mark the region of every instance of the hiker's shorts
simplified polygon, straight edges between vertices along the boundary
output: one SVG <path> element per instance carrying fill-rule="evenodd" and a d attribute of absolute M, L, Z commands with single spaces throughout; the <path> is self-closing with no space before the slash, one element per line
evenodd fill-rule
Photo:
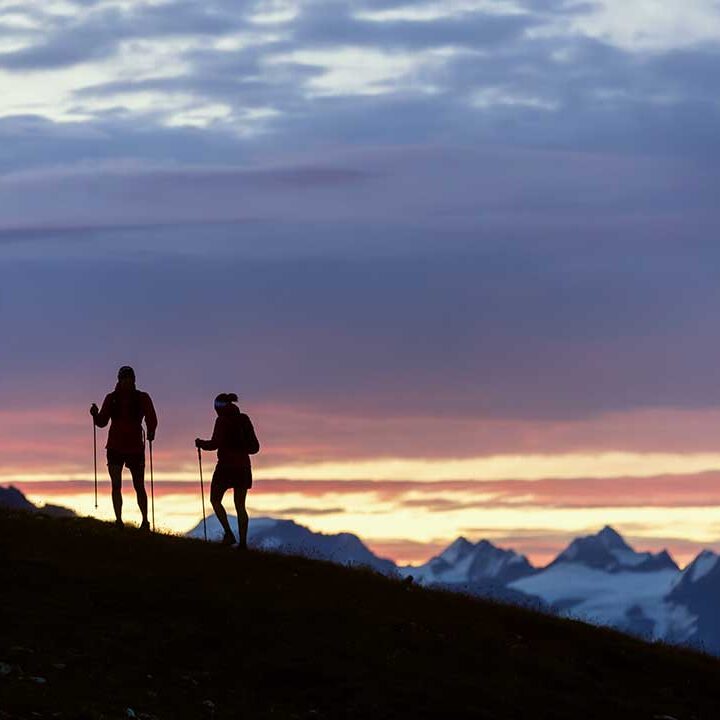
<path fill-rule="evenodd" d="M 114 465 L 126 466 L 131 472 L 136 471 L 144 470 L 145 464 L 145 458 L 144 453 L 130 453 L 113 450 L 109 448 L 107 450 L 107 466 Z"/>
<path fill-rule="evenodd" d="M 252 475 L 250 466 L 242 467 L 229 467 L 218 464 L 215 469 L 212 479 L 211 486 L 211 494 L 222 494 L 231 488 L 236 489 L 248 489 L 252 487 Z"/>

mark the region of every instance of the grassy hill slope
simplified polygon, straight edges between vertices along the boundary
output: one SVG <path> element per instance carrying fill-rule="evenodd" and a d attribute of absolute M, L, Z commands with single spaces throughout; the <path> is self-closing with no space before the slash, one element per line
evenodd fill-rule
<path fill-rule="evenodd" d="M 282 718 L 379 720 L 384 718 L 501 719 L 653 718 L 667 716 L 681 720 L 720 718 L 720 661 L 697 654 L 643 643 L 614 632 L 452 594 L 429 591 L 371 574 L 304 559 L 254 552 L 243 556 L 231 549 L 168 536 L 147 536 L 88 519 L 54 519 L 0 510 L 0 718 L 122 718 L 134 715 L 146 718 Z"/>

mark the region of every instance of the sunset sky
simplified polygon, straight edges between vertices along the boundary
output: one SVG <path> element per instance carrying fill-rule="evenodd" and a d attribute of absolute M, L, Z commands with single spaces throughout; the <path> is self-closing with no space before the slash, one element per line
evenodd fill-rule
<path fill-rule="evenodd" d="M 155 448 L 157 519 L 164 528 L 185 532 L 201 514 L 194 437 L 211 435 L 215 394 L 235 391 L 256 427 L 262 447 L 248 504 L 251 514 L 295 519 L 317 531 L 355 531 L 377 552 L 401 562 L 422 562 L 458 536 L 487 538 L 544 563 L 573 537 L 611 524 L 641 549 L 668 548 L 682 565 L 706 546 L 720 551 L 720 131 L 720 103 L 714 90 L 720 71 L 720 8 L 715 0 L 356 0 L 170 0 L 0 0 L 0 485 L 15 484 L 37 503 L 54 502 L 92 514 L 92 427 L 87 408 L 113 388 L 118 366 L 130 363 L 156 404 L 160 422 Z M 104 457 L 100 453 L 100 518 L 112 517 Z M 138 520 L 129 476 L 124 484 L 127 519 Z M 214 459 L 205 454 L 206 481 Z"/>

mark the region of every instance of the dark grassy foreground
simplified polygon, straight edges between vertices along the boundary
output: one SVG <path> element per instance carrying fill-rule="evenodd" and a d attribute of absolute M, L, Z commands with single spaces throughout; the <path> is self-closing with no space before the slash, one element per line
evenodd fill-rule
<path fill-rule="evenodd" d="M 720 662 L 697 654 L 645 644 L 616 633 L 459 596 L 423 590 L 371 574 L 307 560 L 260 553 L 241 556 L 229 549 L 167 536 L 146 537 L 131 529 L 118 534 L 111 526 L 87 519 L 60 520 L 0 512 L 0 664 L 0 718 L 129 718 L 128 707 L 140 718 L 291 718 L 326 719 L 437 718 L 610 719 L 671 717 L 680 720 L 720 718 Z"/>

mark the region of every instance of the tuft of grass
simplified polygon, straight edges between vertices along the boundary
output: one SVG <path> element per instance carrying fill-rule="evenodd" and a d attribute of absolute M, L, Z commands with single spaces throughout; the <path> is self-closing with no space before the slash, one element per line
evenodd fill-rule
<path fill-rule="evenodd" d="M 240 553 L 229 548 L 171 536 L 143 534 L 85 518 L 60 519 L 0 511 L 0 720 L 22 718 L 117 719 L 135 716 L 147 720 L 206 718 L 373 720 L 406 718 L 575 720 L 579 718 L 713 720 L 720 717 L 720 663 L 709 656 L 666 646 L 649 644 L 606 629 L 388 579 L 369 571 L 343 568 L 325 562 L 261 552 Z"/>

